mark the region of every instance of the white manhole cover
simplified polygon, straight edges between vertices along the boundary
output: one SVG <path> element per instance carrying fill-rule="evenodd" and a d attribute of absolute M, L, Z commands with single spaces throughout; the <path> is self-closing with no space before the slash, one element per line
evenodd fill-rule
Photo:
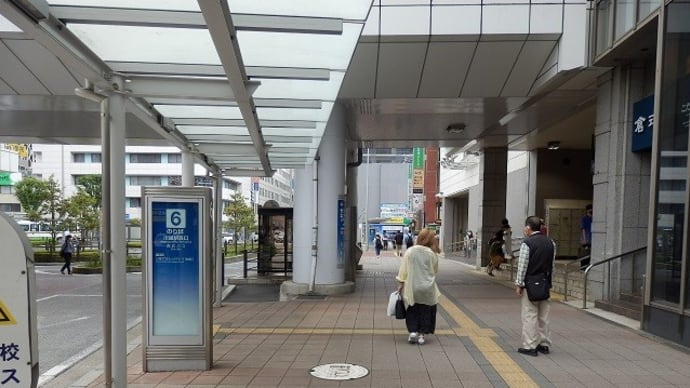
<path fill-rule="evenodd" d="M 360 378 L 366 376 L 368 373 L 368 369 L 360 365 L 350 364 L 338 363 L 336 364 L 326 364 L 317 366 L 311 369 L 309 373 L 313 376 L 321 379 L 330 380 L 351 380 Z"/>

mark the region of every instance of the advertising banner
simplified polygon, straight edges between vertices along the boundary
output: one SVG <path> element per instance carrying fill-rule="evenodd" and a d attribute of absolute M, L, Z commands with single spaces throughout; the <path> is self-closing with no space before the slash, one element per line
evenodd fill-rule
<path fill-rule="evenodd" d="M 424 148 L 413 148 L 413 159 L 412 182 L 412 189 L 413 194 L 422 194 L 424 186 Z"/>
<path fill-rule="evenodd" d="M 212 363 L 212 329 L 211 304 L 213 292 L 213 273 L 211 249 L 214 237 L 211 222 L 211 189 L 203 187 L 142 187 L 142 211 L 143 250 L 145 255 L 144 278 L 145 297 L 143 326 L 144 330 L 142 366 L 145 372 L 153 372 L 183 370 L 208 370 Z"/>

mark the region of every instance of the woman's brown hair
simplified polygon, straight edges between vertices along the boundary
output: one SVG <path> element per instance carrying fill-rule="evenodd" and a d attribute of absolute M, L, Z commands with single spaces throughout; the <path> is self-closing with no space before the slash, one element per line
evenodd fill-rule
<path fill-rule="evenodd" d="M 441 253 L 435 231 L 428 229 L 424 229 L 418 234 L 416 245 L 422 245 L 428 247 L 436 253 Z"/>

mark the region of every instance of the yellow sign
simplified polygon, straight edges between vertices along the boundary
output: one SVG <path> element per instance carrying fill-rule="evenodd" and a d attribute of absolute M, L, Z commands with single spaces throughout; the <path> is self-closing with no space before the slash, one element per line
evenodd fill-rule
<path fill-rule="evenodd" d="M 421 193 L 423 192 L 424 184 L 424 170 L 422 169 L 414 169 L 413 172 L 413 183 L 412 181 L 413 187 L 413 193 Z"/>
<path fill-rule="evenodd" d="M 16 325 L 17 323 L 16 319 L 13 317 L 9 310 L 3 302 L 4 301 L 0 300 L 0 326 L 5 325 Z"/>

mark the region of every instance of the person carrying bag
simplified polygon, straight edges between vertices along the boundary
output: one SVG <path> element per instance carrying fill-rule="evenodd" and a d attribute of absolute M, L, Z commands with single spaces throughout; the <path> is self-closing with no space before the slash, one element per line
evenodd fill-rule
<path fill-rule="evenodd" d="M 551 278 L 555 257 L 555 246 L 552 240 L 540 233 L 541 225 L 540 217 L 531 216 L 526 219 L 523 232 L 526 237 L 521 246 L 520 250 L 516 280 L 516 293 L 521 299 L 522 339 L 522 347 L 518 348 L 519 353 L 537 357 L 539 353 L 549 354 L 551 345 L 550 334 L 550 324 L 549 319 Z"/>

